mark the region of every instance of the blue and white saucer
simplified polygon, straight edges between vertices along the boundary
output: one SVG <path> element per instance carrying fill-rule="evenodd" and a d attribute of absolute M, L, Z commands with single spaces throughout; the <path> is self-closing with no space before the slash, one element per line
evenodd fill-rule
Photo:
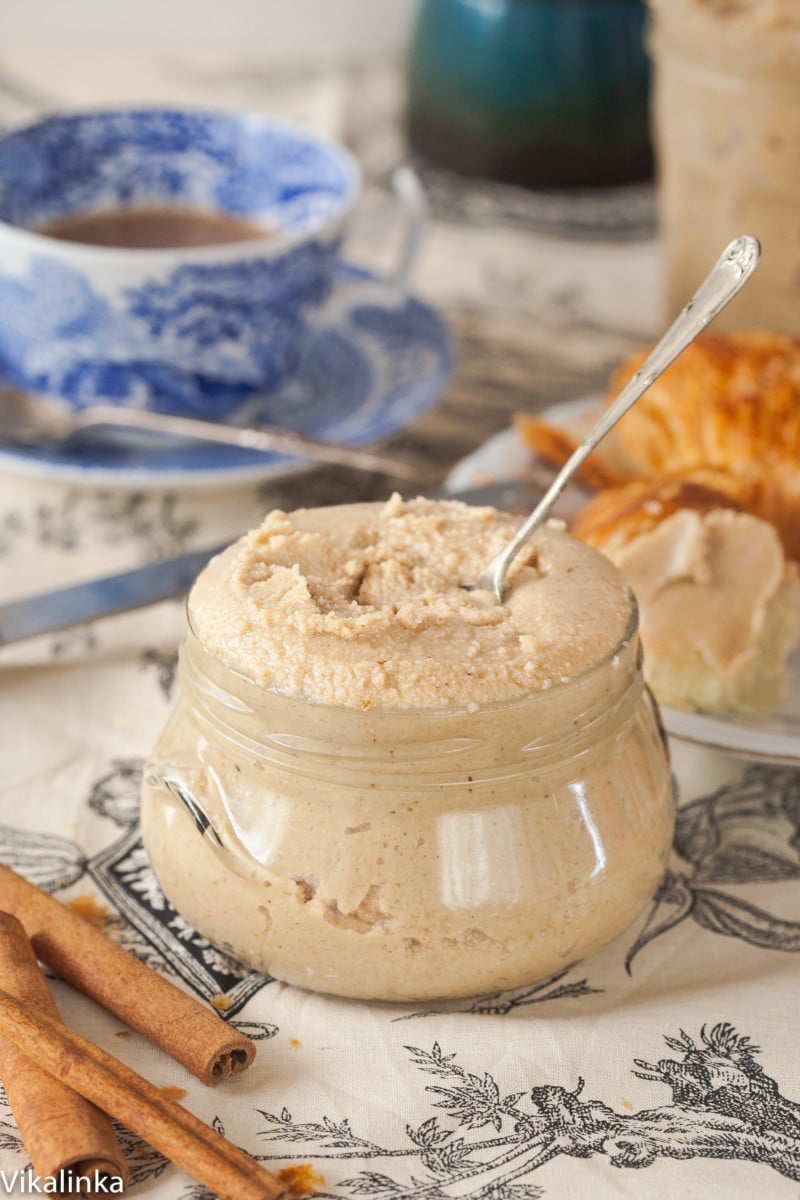
<path fill-rule="evenodd" d="M 356 444 L 376 442 L 408 424 L 436 401 L 450 377 L 454 360 L 450 339 L 441 317 L 424 302 L 359 269 L 343 264 L 339 269 L 336 286 L 317 325 L 307 341 L 297 372 L 273 391 L 249 402 L 246 411 L 237 414 L 237 423 L 270 423 L 316 437 Z M 97 427 L 54 445 L 18 447 L 0 443 L 0 469 L 101 487 L 217 487 L 271 479 L 303 468 L 308 464 L 295 458 L 237 447 Z"/>

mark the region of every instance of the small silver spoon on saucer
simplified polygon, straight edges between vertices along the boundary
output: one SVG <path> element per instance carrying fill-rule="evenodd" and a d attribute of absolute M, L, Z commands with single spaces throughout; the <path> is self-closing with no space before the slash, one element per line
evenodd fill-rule
<path fill-rule="evenodd" d="M 186 439 L 200 440 L 265 452 L 275 452 L 320 463 L 343 465 L 357 469 L 388 474 L 394 478 L 418 482 L 431 472 L 424 462 L 385 454 L 352 444 L 317 439 L 272 425 L 234 426 L 194 417 L 173 415 L 110 405 L 96 405 L 76 411 L 61 401 L 11 388 L 1 388 L 0 393 L 0 441 L 19 446 L 32 446 L 61 441 L 85 430 L 98 427 L 112 427 Z"/>
<path fill-rule="evenodd" d="M 467 590 L 482 590 L 493 592 L 498 601 L 502 602 L 507 572 L 520 550 L 549 515 L 554 505 L 581 464 L 619 420 L 678 356 L 736 295 L 750 277 L 760 258 L 761 246 L 755 237 L 743 235 L 728 245 L 690 301 L 675 320 L 613 403 L 607 408 L 564 465 L 534 510 L 507 544 L 491 561 L 476 582 L 464 585 Z"/>

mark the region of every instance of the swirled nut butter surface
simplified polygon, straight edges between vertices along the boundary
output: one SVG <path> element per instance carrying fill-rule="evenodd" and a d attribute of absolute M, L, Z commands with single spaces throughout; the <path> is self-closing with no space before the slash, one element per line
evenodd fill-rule
<path fill-rule="evenodd" d="M 392 498 L 388 503 L 275 513 L 207 566 L 191 592 L 189 633 L 181 652 L 178 703 L 145 768 L 141 815 L 145 846 L 164 892 L 191 926 L 242 962 L 291 984 L 350 997 L 409 1001 L 495 992 L 547 977 L 617 935 L 642 911 L 663 874 L 672 836 L 673 808 L 668 761 L 652 703 L 643 687 L 634 603 L 622 576 L 608 560 L 553 525 L 541 529 L 513 568 L 504 603 L 466 589 L 518 525 L 514 517 L 460 503 Z"/>
<path fill-rule="evenodd" d="M 270 513 L 260 528 L 248 534 L 207 566 L 192 591 L 189 608 L 191 625 L 203 645 L 235 671 L 264 686 L 323 704 L 412 708 L 482 705 L 523 695 L 575 676 L 607 655 L 622 638 L 629 618 L 630 602 L 626 583 L 612 566 L 552 525 L 543 529 L 511 575 L 505 603 L 499 606 L 488 593 L 465 590 L 519 525 L 517 519 L 490 508 L 471 507 L 456 501 L 402 500 L 397 495 L 384 505 L 366 504 Z"/>

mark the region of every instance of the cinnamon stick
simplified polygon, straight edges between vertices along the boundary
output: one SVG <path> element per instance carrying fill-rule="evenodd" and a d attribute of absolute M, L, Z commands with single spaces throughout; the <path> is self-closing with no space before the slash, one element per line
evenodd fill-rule
<path fill-rule="evenodd" d="M 120 1177 L 125 1187 L 130 1173 L 108 1118 L 92 1104 L 32 1062 L 14 1045 L 0 1037 L 0 1074 L 13 1115 L 35 1172 L 42 1179 L 100 1175 Z M 30 944 L 19 921 L 8 913 L 0 913 L 0 985 L 28 1010 L 59 1023 L 60 1017 Z"/>
<path fill-rule="evenodd" d="M 0 908 L 14 914 L 22 924 L 38 959 L 49 966 L 58 976 L 86 994 L 174 1058 L 203 1082 L 212 1086 L 246 1069 L 254 1059 L 256 1048 L 252 1040 L 232 1029 L 214 1012 L 145 965 L 94 926 L 5 865 L 0 865 Z"/>
<path fill-rule="evenodd" d="M 286 1189 L 270 1172 L 208 1125 L 177 1104 L 164 1098 L 156 1087 L 101 1048 L 49 1017 L 29 1011 L 6 991 L 0 990 L 0 1036 L 23 1052 L 34 1054 L 39 1067 L 109 1113 L 223 1200 L 275 1200 L 286 1195 Z"/>

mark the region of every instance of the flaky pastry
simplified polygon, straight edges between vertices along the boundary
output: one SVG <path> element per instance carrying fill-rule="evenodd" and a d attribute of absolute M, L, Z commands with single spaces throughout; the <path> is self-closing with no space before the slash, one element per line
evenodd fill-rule
<path fill-rule="evenodd" d="M 547 463 L 560 468 L 579 445 L 583 435 L 582 423 L 564 427 L 553 425 L 545 419 L 529 413 L 517 413 L 514 418 L 514 427 L 523 443 Z M 576 474 L 577 478 L 592 488 L 601 489 L 618 484 L 630 477 L 630 471 L 615 463 L 599 449 L 587 457 Z"/>
<path fill-rule="evenodd" d="M 614 429 L 613 436 L 635 475 L 687 470 L 701 465 L 731 470 L 754 465 L 763 471 L 778 468 L 800 471 L 800 338 L 760 330 L 725 333 L 706 333 L 697 338 L 651 386 Z M 611 377 L 607 398 L 610 403 L 645 360 L 647 351 L 641 351 L 626 360 Z"/>
<path fill-rule="evenodd" d="M 788 335 L 759 331 L 705 334 L 697 338 L 635 404 L 583 465 L 581 478 L 601 493 L 582 515 L 576 532 L 590 541 L 595 527 L 601 539 L 609 535 L 613 524 L 630 532 L 647 524 L 652 506 L 703 508 L 719 506 L 747 511 L 775 525 L 788 557 L 800 561 L 800 339 Z M 567 425 L 554 426 L 542 417 L 518 413 L 514 424 L 522 441 L 553 466 L 562 466 L 599 413 L 582 413 Z M 648 351 L 642 350 L 628 358 L 612 375 L 605 402 L 610 403 L 641 366 Z"/>

